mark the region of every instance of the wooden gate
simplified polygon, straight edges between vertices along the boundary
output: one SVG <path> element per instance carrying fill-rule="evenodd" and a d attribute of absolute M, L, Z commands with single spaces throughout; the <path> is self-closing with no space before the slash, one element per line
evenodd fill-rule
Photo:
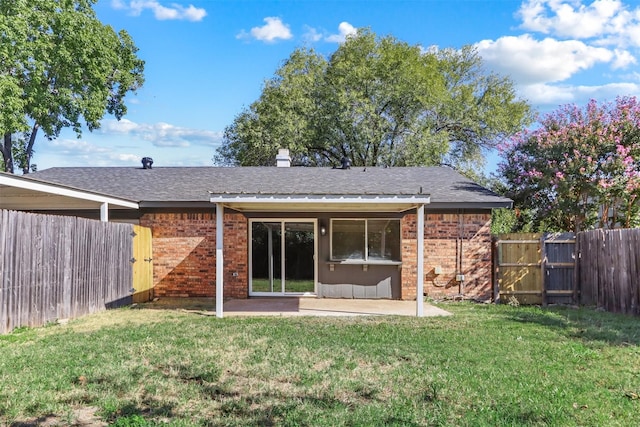
<path fill-rule="evenodd" d="M 133 293 L 133 302 L 138 303 L 150 301 L 153 297 L 153 272 L 152 249 L 152 244 L 151 229 L 142 226 L 134 225 L 134 231 L 135 235 L 133 239 Z"/>
<path fill-rule="evenodd" d="M 514 299 L 523 304 L 571 303 L 577 301 L 577 289 L 574 285 L 575 281 L 574 273 L 575 269 L 575 235 L 571 233 L 541 234 L 537 233 L 514 233 L 499 235 L 494 242 L 494 301 L 504 303 Z"/>

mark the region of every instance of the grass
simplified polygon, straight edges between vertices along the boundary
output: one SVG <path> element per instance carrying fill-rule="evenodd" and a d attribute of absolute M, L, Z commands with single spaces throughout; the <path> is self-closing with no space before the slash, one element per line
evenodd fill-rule
<path fill-rule="evenodd" d="M 315 290 L 314 280 L 298 280 L 286 279 L 285 286 L 286 292 L 297 293 L 313 293 Z M 270 286 L 269 279 L 257 278 L 252 278 L 252 292 L 270 292 Z M 281 281 L 277 278 L 274 282 L 274 292 L 281 292 Z"/>
<path fill-rule="evenodd" d="M 61 325 L 19 330 L 0 338 L 0 424 L 37 425 L 37 420 L 54 415 L 64 425 L 72 422 L 76 410 L 95 407 L 97 417 L 116 426 L 267 425 L 299 426 L 303 425 L 506 426 L 625 426 L 640 425 L 640 319 L 585 309 L 514 307 L 457 303 L 442 306 L 456 315 L 439 318 L 365 317 L 343 318 L 215 318 L 172 310 L 120 309 L 89 316 Z"/>

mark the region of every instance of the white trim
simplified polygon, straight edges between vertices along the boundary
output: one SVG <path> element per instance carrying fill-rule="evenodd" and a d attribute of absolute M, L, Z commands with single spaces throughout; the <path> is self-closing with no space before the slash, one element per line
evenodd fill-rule
<path fill-rule="evenodd" d="M 223 307 L 224 265 L 223 252 L 224 244 L 224 208 L 223 204 L 219 203 L 216 206 L 216 316 L 219 318 L 223 318 Z"/>
<path fill-rule="evenodd" d="M 0 174 L 0 185 L 5 185 L 9 187 L 20 188 L 28 190 L 63 196 L 84 200 L 92 201 L 100 203 L 106 203 L 117 206 L 135 209 L 139 208 L 138 203 L 112 197 L 86 192 L 65 187 L 54 184 L 36 182 L 30 179 L 8 176 L 5 174 Z"/>
<path fill-rule="evenodd" d="M 292 203 L 301 204 L 325 202 L 323 203 L 344 204 L 354 203 L 363 204 L 396 204 L 400 203 L 417 204 L 426 204 L 430 203 L 430 196 L 426 195 L 417 196 L 413 195 L 352 195 L 348 196 L 342 195 L 274 195 L 219 195 L 211 193 L 210 199 L 211 203 L 259 203 L 272 204 Z"/>
<path fill-rule="evenodd" d="M 416 295 L 416 317 L 424 317 L 424 241 L 424 205 L 420 205 L 417 209 L 417 272 Z"/>

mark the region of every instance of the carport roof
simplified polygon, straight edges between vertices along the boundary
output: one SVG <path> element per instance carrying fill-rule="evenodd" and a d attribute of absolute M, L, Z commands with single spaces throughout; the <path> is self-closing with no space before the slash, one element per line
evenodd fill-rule
<path fill-rule="evenodd" d="M 511 200 L 500 196 L 477 184 L 448 167 L 400 167 L 396 168 L 356 167 L 347 170 L 313 167 L 156 167 L 149 169 L 130 167 L 73 167 L 69 168 L 52 168 L 28 175 L 25 179 L 55 183 L 115 197 L 139 202 L 141 207 L 152 206 L 209 203 L 212 197 L 255 196 L 262 198 L 266 196 L 289 197 L 302 196 L 316 198 L 355 197 L 430 197 L 430 208 L 475 208 L 484 209 L 511 206 Z"/>
<path fill-rule="evenodd" d="M 104 203 L 123 209 L 138 209 L 138 203 L 128 199 L 106 195 L 95 191 L 85 190 L 58 183 L 52 183 L 34 180 L 21 176 L 0 172 L 0 208 L 21 210 L 40 209 L 45 206 L 49 209 L 92 209 L 99 208 Z"/>

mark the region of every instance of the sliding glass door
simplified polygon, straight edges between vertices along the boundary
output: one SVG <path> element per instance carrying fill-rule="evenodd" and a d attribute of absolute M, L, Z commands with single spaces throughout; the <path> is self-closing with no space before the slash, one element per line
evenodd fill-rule
<path fill-rule="evenodd" d="M 302 295 L 315 293 L 316 272 L 315 259 L 316 248 L 315 235 L 315 220 L 268 220 L 251 220 L 250 281 L 249 295 Z"/>

